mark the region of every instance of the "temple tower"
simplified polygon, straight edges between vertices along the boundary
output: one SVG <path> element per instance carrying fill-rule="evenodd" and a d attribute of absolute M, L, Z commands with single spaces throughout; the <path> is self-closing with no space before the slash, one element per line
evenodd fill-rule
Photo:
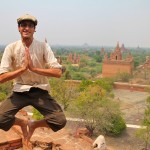
<path fill-rule="evenodd" d="M 111 52 L 110 57 L 109 59 L 106 53 L 104 56 L 102 68 L 102 76 L 105 77 L 112 77 L 118 74 L 119 73 L 123 73 L 123 72 L 127 73 L 132 74 L 134 66 L 133 59 L 132 55 L 129 53 L 127 57 L 124 59 L 123 60 L 122 55 L 121 48 L 119 46 L 119 42 L 118 42 L 116 47 L 112 53 Z"/>

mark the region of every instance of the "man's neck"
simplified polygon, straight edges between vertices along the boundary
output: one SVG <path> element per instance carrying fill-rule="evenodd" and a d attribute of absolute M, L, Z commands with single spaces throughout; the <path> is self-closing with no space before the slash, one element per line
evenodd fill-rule
<path fill-rule="evenodd" d="M 22 42 L 26 47 L 30 48 L 28 47 L 32 44 L 33 40 L 33 37 L 32 39 L 30 38 L 31 39 L 25 38 L 21 40 L 23 41 Z"/>

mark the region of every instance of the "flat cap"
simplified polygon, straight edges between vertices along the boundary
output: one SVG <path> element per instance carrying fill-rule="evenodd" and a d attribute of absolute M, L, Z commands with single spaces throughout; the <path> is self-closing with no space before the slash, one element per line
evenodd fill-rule
<path fill-rule="evenodd" d="M 36 26 L 38 21 L 37 20 L 34 16 L 27 14 L 26 14 L 22 16 L 17 19 L 18 24 L 24 20 L 29 20 L 34 22 L 35 26 Z"/>

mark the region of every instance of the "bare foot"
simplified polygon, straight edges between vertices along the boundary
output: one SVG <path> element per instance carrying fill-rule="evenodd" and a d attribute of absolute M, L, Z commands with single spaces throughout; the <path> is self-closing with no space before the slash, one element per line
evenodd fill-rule
<path fill-rule="evenodd" d="M 27 138 L 28 142 L 32 136 L 34 131 L 36 127 L 35 128 L 36 123 L 33 121 L 28 121 L 28 129 L 29 129 Z"/>
<path fill-rule="evenodd" d="M 28 120 L 23 120 L 22 123 L 21 128 L 23 135 L 24 139 L 26 139 L 28 135 L 28 131 L 27 128 L 28 124 Z"/>
<path fill-rule="evenodd" d="M 17 125 L 21 127 L 19 128 L 21 128 L 24 139 L 26 139 L 28 135 L 28 131 L 27 128 L 28 124 L 28 120 L 21 119 L 19 118 L 15 118 L 15 122 L 14 125 Z"/>

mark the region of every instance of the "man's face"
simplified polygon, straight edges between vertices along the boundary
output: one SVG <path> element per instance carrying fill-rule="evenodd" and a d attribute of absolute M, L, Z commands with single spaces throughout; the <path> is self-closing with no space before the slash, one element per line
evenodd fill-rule
<path fill-rule="evenodd" d="M 33 35 L 35 31 L 35 26 L 33 22 L 31 21 L 27 21 L 29 20 L 25 21 L 27 20 L 23 21 L 22 21 L 18 27 L 18 29 L 23 39 L 24 38 L 33 38 Z"/>

